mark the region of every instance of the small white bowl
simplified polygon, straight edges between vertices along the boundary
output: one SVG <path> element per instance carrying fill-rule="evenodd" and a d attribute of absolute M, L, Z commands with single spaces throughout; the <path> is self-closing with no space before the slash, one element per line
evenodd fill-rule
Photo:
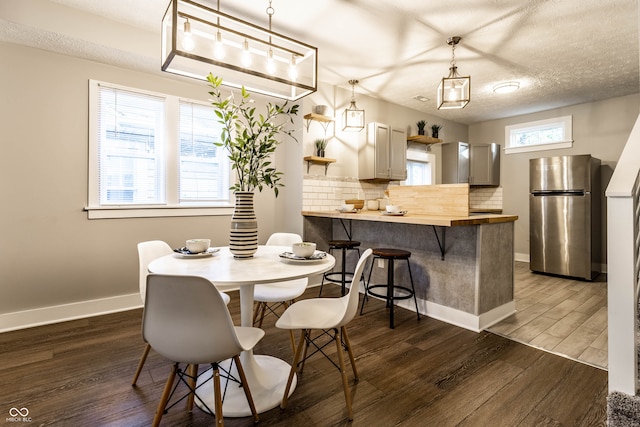
<path fill-rule="evenodd" d="M 389 213 L 399 213 L 401 210 L 400 206 L 392 205 L 387 205 L 386 207 L 386 211 Z"/>
<path fill-rule="evenodd" d="M 355 206 L 354 204 L 342 204 L 340 210 L 343 211 L 353 211 Z"/>
<path fill-rule="evenodd" d="M 196 254 L 198 253 L 202 253 L 208 250 L 210 245 L 210 239 L 190 239 L 186 241 L 186 246 L 189 252 Z"/>
<path fill-rule="evenodd" d="M 311 257 L 314 253 L 316 249 L 316 243 L 310 242 L 300 242 L 292 244 L 292 252 L 298 257 L 307 258 Z"/>

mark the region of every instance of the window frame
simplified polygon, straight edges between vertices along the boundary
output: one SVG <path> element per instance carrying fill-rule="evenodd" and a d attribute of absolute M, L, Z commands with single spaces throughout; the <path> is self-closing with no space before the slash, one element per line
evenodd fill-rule
<path fill-rule="evenodd" d="M 406 154 L 407 166 L 407 179 L 400 182 L 400 185 L 417 185 L 415 184 L 407 184 L 409 176 L 408 170 L 409 162 L 414 162 L 418 163 L 429 164 L 430 172 L 430 179 L 431 183 L 426 185 L 432 185 L 436 183 L 436 157 L 433 153 L 414 150 L 408 149 Z M 425 185 L 423 184 L 417 184 L 420 185 Z"/>
<path fill-rule="evenodd" d="M 101 81 L 89 79 L 89 147 L 88 170 L 88 196 L 87 205 L 84 209 L 88 214 L 88 219 L 164 217 L 201 216 L 232 215 L 233 211 L 233 196 L 230 191 L 228 200 L 201 202 L 180 202 L 179 185 L 179 157 L 180 137 L 179 133 L 180 117 L 180 103 L 184 102 L 203 105 L 210 105 L 205 102 Z M 166 204 L 127 205 L 101 205 L 99 191 L 99 179 L 100 173 L 99 166 L 98 137 L 99 115 L 98 93 L 100 86 L 163 98 L 165 102 L 165 108 L 164 131 L 166 136 L 164 149 L 165 155 L 165 180 Z M 229 174 L 228 181 L 232 186 L 234 178 L 230 165 L 226 169 Z"/>
<path fill-rule="evenodd" d="M 573 144 L 572 129 L 572 115 L 557 117 L 548 119 L 540 120 L 505 126 L 505 154 L 510 154 L 528 152 L 541 151 L 557 149 L 572 148 Z M 540 143 L 523 146 L 515 146 L 513 143 L 515 136 L 515 132 L 526 130 L 528 129 L 532 131 L 547 126 L 556 124 L 562 127 L 563 135 L 561 140 L 545 143 Z"/>

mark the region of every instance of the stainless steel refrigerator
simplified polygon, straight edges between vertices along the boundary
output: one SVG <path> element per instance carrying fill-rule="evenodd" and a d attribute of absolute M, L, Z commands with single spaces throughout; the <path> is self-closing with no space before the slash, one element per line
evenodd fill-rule
<path fill-rule="evenodd" d="M 599 262 L 601 248 L 600 229 L 600 167 L 601 161 L 589 155 L 573 155 L 530 159 L 530 270 L 591 280 L 599 273 Z"/>

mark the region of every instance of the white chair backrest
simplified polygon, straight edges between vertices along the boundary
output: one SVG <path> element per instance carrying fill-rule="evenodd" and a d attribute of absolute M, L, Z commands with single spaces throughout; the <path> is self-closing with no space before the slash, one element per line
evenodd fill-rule
<path fill-rule="evenodd" d="M 172 361 L 196 364 L 210 363 L 227 359 L 240 353 L 243 349 L 238 340 L 231 317 L 221 295 L 210 281 L 205 278 L 197 276 L 188 276 L 148 274 L 145 307 L 143 317 L 143 337 L 155 351 Z"/>
<path fill-rule="evenodd" d="M 172 249 L 166 242 L 158 240 L 148 241 L 138 243 L 137 248 L 138 248 L 139 264 L 139 284 L 140 294 L 143 302 L 145 301 L 146 283 L 146 279 L 148 274 L 148 266 L 150 262 L 156 259 L 173 253 Z"/>
<path fill-rule="evenodd" d="M 279 232 L 277 233 L 273 233 L 269 238 L 266 243 L 267 246 L 290 246 L 294 243 L 298 243 L 303 241 L 301 236 L 297 234 L 293 233 L 285 233 Z"/>
<path fill-rule="evenodd" d="M 344 326 L 352 320 L 358 310 L 359 300 L 359 284 L 367 259 L 372 255 L 372 249 L 368 248 L 361 256 L 356 266 L 351 284 L 348 292 L 345 296 L 341 297 L 345 301 L 346 309 L 343 318 L 336 327 Z"/>

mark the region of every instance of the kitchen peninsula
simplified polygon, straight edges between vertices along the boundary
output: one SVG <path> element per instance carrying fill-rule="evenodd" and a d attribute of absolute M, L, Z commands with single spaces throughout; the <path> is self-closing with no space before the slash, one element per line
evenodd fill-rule
<path fill-rule="evenodd" d="M 304 239 L 318 243 L 318 249 L 328 250 L 327 241 L 333 239 L 353 239 L 361 242 L 361 248 L 386 247 L 409 250 L 412 254 L 410 260 L 420 312 L 425 315 L 475 331 L 483 330 L 515 312 L 514 293 L 514 223 L 519 217 L 511 215 L 487 214 L 469 214 L 468 204 L 460 209 L 452 207 L 453 215 L 427 213 L 437 207 L 436 197 L 431 197 L 432 203 L 426 204 L 414 195 L 405 199 L 407 188 L 401 189 L 390 195 L 392 201 L 403 206 L 414 203 L 404 216 L 391 216 L 379 211 L 340 212 L 336 211 L 303 211 Z M 386 271 L 375 264 L 371 283 L 385 283 Z M 396 270 L 396 281 L 407 283 L 408 275 L 406 269 L 400 268 Z M 413 309 L 406 299 L 398 304 L 408 309 Z M 351 265 L 355 264 L 355 253 L 346 261 Z M 447 195 L 446 201 L 456 200 L 455 196 Z M 429 186 L 428 193 L 438 186 Z"/>

